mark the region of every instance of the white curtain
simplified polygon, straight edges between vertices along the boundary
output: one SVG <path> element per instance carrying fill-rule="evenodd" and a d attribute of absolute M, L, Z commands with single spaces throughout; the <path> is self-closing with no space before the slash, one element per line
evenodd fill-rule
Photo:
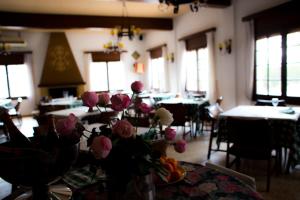
<path fill-rule="evenodd" d="M 254 29 L 254 23 L 252 19 L 252 21 L 246 22 L 244 23 L 246 27 L 245 28 L 246 32 L 246 36 L 244 52 L 244 65 L 246 68 L 246 82 L 245 80 L 246 86 L 246 90 L 248 99 L 252 99 L 254 72 L 254 50 L 255 46 Z"/>
<path fill-rule="evenodd" d="M 146 61 L 145 72 L 145 76 L 146 82 L 145 80 L 146 88 L 148 88 L 148 91 L 152 90 L 151 89 L 152 84 L 152 80 L 151 76 L 152 78 L 151 63 L 150 53 L 151 52 L 147 51 L 146 56 Z"/>
<path fill-rule="evenodd" d="M 180 63 L 179 67 L 178 82 L 179 85 L 178 86 L 180 92 L 183 96 L 185 94 L 186 84 L 186 66 L 184 61 L 185 59 L 186 49 L 185 45 L 185 41 L 180 41 L 178 45 L 179 48 L 178 49 L 179 54 L 178 59 L 178 63 Z"/>
<path fill-rule="evenodd" d="M 215 102 L 219 95 L 218 84 L 218 82 L 216 74 L 216 69 L 215 58 L 216 60 L 215 53 L 215 49 L 216 51 L 215 44 L 215 39 L 214 32 L 208 32 L 207 34 L 206 32 L 207 40 L 208 56 L 209 56 L 208 60 L 209 68 L 209 89 L 207 92 L 207 98 L 208 98 L 210 102 Z"/>
<path fill-rule="evenodd" d="M 163 46 L 162 49 L 163 66 L 163 68 L 161 72 L 163 72 L 160 75 L 160 91 L 165 92 L 169 91 L 169 73 L 170 75 L 168 68 L 168 64 L 169 64 L 167 60 L 168 51 L 167 46 Z"/>
<path fill-rule="evenodd" d="M 27 96 L 31 99 L 36 96 L 34 86 L 35 84 L 33 76 L 34 78 L 33 66 L 32 68 L 33 64 L 33 58 L 32 54 L 25 54 L 24 59 L 26 67 L 27 65 L 28 75 L 28 83 L 30 90 L 28 94 L 30 96 Z"/>
<path fill-rule="evenodd" d="M 90 74 L 90 66 L 92 62 L 92 57 L 91 53 L 85 53 L 84 56 L 84 66 L 87 66 L 83 68 L 87 70 L 85 71 L 83 76 L 86 81 L 86 85 L 84 89 L 87 91 L 89 91 L 91 87 Z"/>

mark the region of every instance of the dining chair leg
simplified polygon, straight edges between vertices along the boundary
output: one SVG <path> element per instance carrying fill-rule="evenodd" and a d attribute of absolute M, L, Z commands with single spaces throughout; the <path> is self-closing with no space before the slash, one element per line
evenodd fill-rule
<path fill-rule="evenodd" d="M 209 161 L 211 153 L 212 145 L 213 136 L 211 132 L 209 141 L 208 152 L 207 158 Z"/>
<path fill-rule="evenodd" d="M 229 159 L 230 159 L 228 151 L 226 153 L 226 167 L 229 168 Z M 226 148 L 229 149 L 229 147 Z"/>
<path fill-rule="evenodd" d="M 270 189 L 270 185 L 271 171 L 271 159 L 268 160 L 267 169 L 267 187 L 266 185 L 267 189 L 266 187 L 268 193 Z"/>

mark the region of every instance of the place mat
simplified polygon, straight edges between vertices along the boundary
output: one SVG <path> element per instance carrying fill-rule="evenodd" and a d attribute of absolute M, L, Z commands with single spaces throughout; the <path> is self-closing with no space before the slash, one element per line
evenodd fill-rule
<path fill-rule="evenodd" d="M 101 169 L 97 170 L 97 173 L 92 172 L 91 169 L 90 165 L 87 165 L 81 168 L 78 168 L 71 170 L 68 172 L 63 176 L 63 180 L 66 184 L 70 185 L 73 189 L 79 189 L 92 184 L 97 183 L 95 182 L 106 180 L 106 176 L 102 171 Z"/>

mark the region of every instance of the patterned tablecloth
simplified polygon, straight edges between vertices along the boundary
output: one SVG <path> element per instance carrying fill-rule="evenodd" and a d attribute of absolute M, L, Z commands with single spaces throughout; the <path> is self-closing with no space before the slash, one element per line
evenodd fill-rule
<path fill-rule="evenodd" d="M 181 162 L 182 167 L 187 171 L 186 177 L 181 181 L 173 184 L 161 186 L 156 186 L 156 194 L 155 199 L 160 200 L 191 200 L 195 199 L 200 200 L 212 200 L 210 199 L 219 200 L 261 200 L 262 196 L 249 186 L 242 182 L 238 179 L 232 176 L 226 175 L 220 172 L 198 164 L 189 163 L 185 162 Z M 98 183 L 86 186 L 80 189 L 75 190 L 74 195 L 74 200 L 96 200 L 107 199 L 107 194 L 104 190 L 103 183 L 102 185 L 100 180 Z M 73 177 L 71 182 L 74 186 L 74 182 L 82 182 L 82 180 Z M 63 180 L 68 182 L 68 178 Z M 87 178 L 83 175 L 84 179 Z M 75 172 L 78 173 L 78 170 Z"/>

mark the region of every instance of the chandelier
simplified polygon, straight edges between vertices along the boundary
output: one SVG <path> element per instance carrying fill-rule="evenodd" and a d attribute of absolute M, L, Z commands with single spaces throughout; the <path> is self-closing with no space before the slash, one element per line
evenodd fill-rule
<path fill-rule="evenodd" d="M 129 40 L 132 40 L 136 35 L 141 41 L 142 39 L 141 29 L 136 27 L 133 25 L 126 25 L 128 26 L 122 25 L 124 26 L 117 26 L 113 29 L 111 31 L 111 35 L 116 36 L 120 39 L 125 36 L 128 36 Z"/>
<path fill-rule="evenodd" d="M 133 26 L 135 25 L 130 25 L 128 21 L 128 13 L 126 5 L 125 0 L 122 0 L 122 14 L 123 20 L 121 25 L 117 26 L 111 30 L 111 35 L 116 36 L 120 40 L 122 37 L 127 36 L 128 36 L 129 40 L 131 40 L 136 36 L 141 40 L 142 38 L 141 29 L 137 27 Z"/>
<path fill-rule="evenodd" d="M 117 42 L 109 41 L 109 42 L 103 45 L 103 47 L 106 53 L 117 52 L 122 52 L 124 47 L 124 44 L 122 42 L 118 41 Z"/>
<path fill-rule="evenodd" d="M 177 14 L 179 10 L 179 5 L 184 4 L 189 4 L 192 12 L 198 12 L 198 10 L 202 7 L 206 7 L 207 5 L 208 0 L 159 0 L 159 9 L 162 11 L 166 11 L 170 5 L 172 5 L 174 6 L 173 11 L 174 14 Z"/>

